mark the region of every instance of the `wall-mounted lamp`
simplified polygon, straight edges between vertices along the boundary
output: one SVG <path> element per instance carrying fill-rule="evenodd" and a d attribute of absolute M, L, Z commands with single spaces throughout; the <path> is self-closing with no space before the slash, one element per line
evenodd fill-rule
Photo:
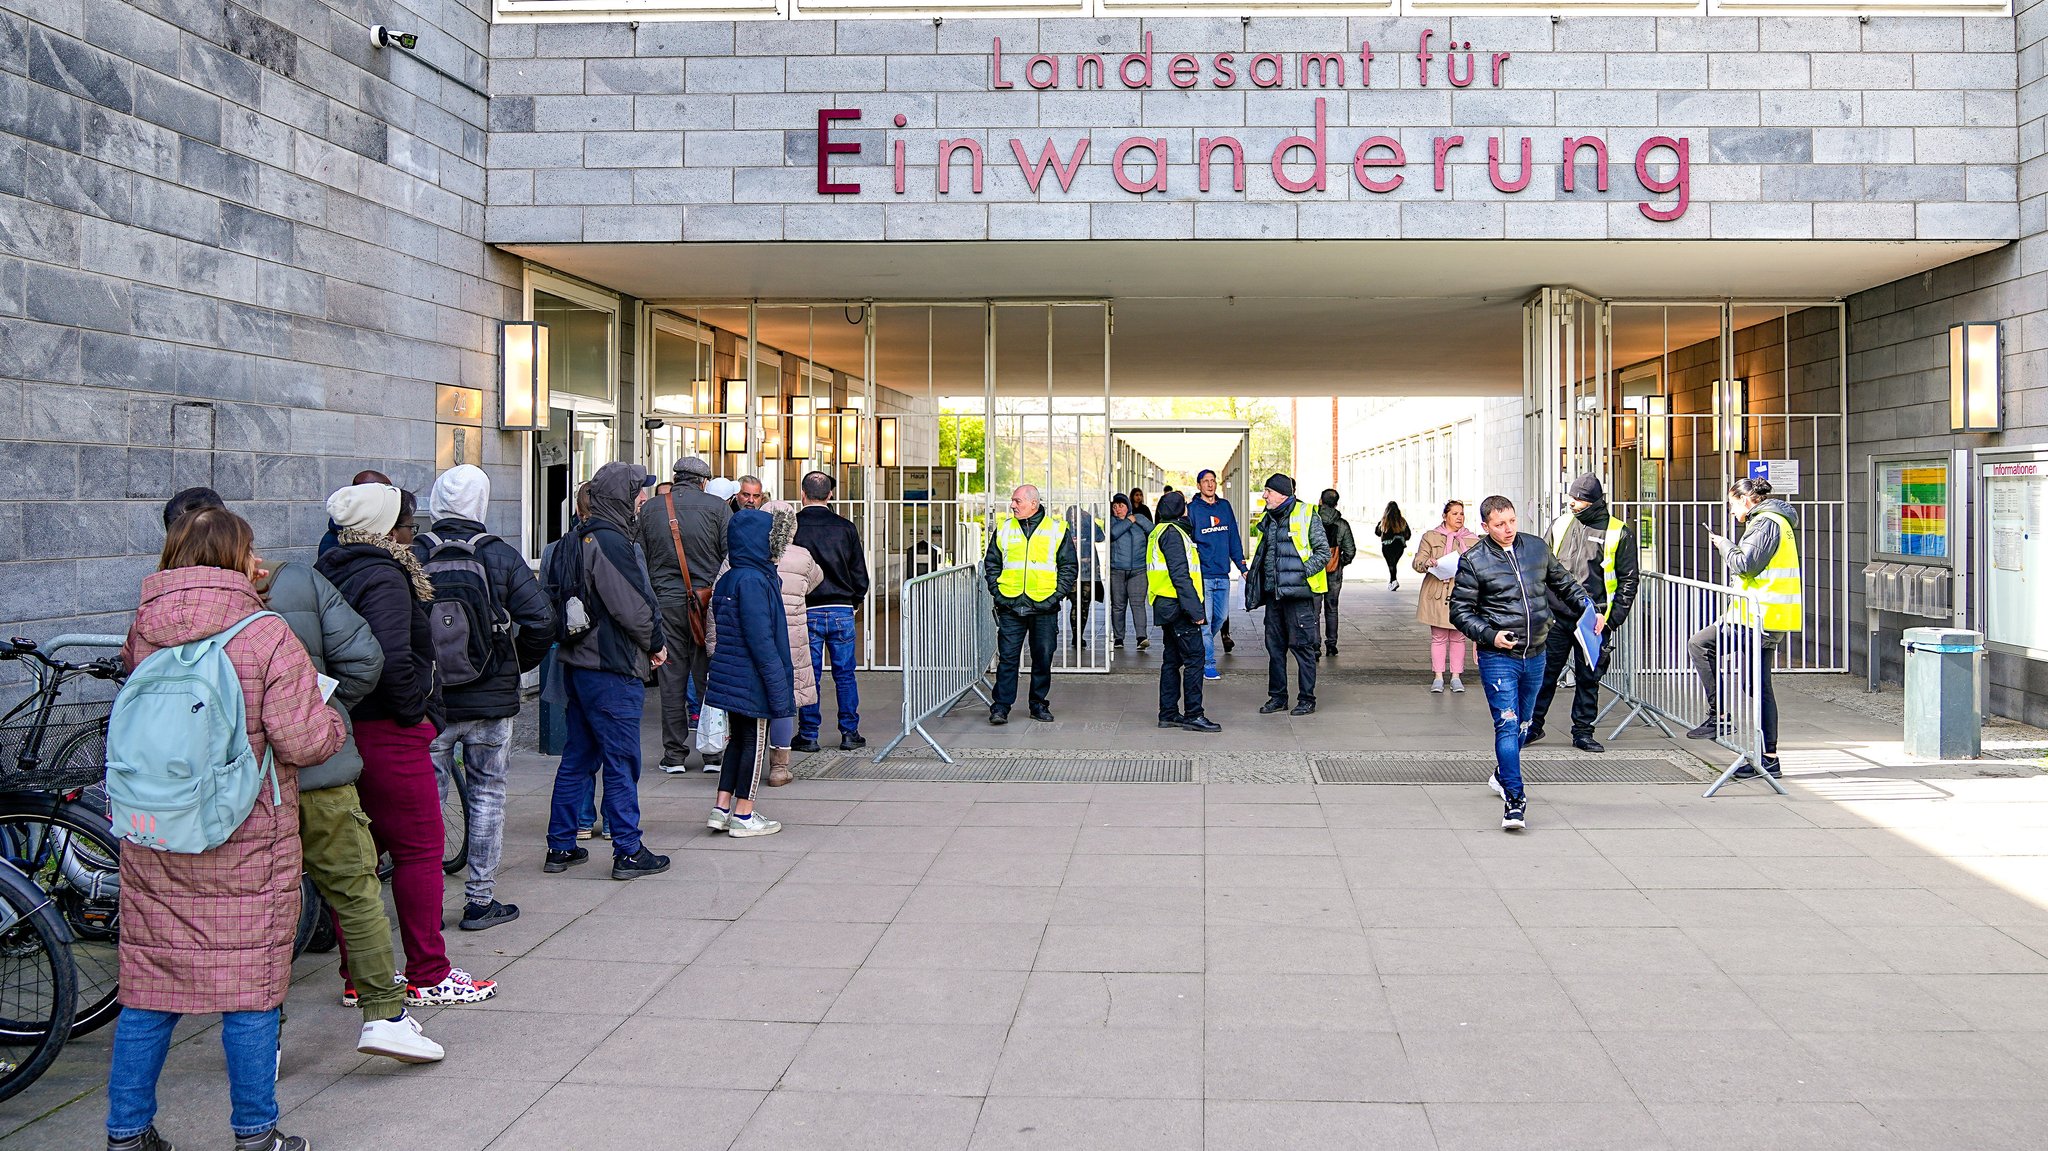
<path fill-rule="evenodd" d="M 897 467 L 897 417 L 882 417 L 878 420 L 879 466 L 886 468 Z"/>
<path fill-rule="evenodd" d="M 1949 329 L 1949 388 L 1952 431 L 1984 432 L 2002 430 L 2002 328 L 1997 322 L 1969 322 L 1951 325 Z"/>
<path fill-rule="evenodd" d="M 723 381 L 723 410 L 728 417 L 745 417 L 747 402 L 747 381 L 743 378 L 728 378 Z M 747 447 L 747 427 L 743 418 L 730 418 L 723 422 L 722 448 L 725 452 L 735 454 L 745 452 Z"/>
<path fill-rule="evenodd" d="M 1661 395 L 1642 396 L 1642 453 L 1646 459 L 1665 460 L 1669 458 L 1669 433 L 1668 398 Z"/>
<path fill-rule="evenodd" d="M 839 417 L 838 441 L 841 458 L 849 462 L 857 462 L 860 443 L 859 413 L 855 410 L 849 409 L 842 412 Z"/>
<path fill-rule="evenodd" d="M 808 396 L 792 396 L 789 401 L 788 436 L 789 459 L 807 461 L 812 457 L 814 423 L 812 411 L 814 401 Z"/>
<path fill-rule="evenodd" d="M 1717 379 L 1713 384 L 1713 408 L 1716 448 L 1721 452 L 1742 453 L 1748 451 L 1747 420 L 1747 381 L 1741 378 Z"/>
<path fill-rule="evenodd" d="M 507 431 L 537 431 L 549 428 L 549 398 L 550 376 L 549 331 L 547 324 L 529 320 L 501 321 L 500 344 L 501 377 L 500 382 L 500 428 Z"/>

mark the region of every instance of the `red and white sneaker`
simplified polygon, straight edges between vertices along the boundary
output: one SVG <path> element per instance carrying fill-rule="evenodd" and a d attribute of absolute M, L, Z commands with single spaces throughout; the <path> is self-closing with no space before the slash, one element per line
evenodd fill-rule
<path fill-rule="evenodd" d="M 360 1002 L 358 994 L 351 979 L 345 979 L 340 1002 L 343 1006 L 352 1008 L 358 1007 Z M 395 982 L 400 985 L 405 985 L 405 975 L 401 972 L 395 976 Z"/>
<path fill-rule="evenodd" d="M 479 1003 L 494 997 L 496 989 L 495 981 L 475 979 L 461 968 L 451 968 L 448 975 L 439 983 L 428 987 L 407 986 L 407 1004 L 415 1006 L 459 1005 Z"/>

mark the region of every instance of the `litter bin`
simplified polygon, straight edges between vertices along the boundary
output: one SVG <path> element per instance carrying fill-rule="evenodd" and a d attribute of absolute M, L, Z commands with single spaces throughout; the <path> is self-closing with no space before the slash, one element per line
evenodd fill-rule
<path fill-rule="evenodd" d="M 1981 753 L 1980 679 L 1984 636 L 1976 631 L 1937 627 L 1906 628 L 1901 645 L 1905 648 L 1905 678 L 1904 752 L 1909 756 L 1928 759 L 1976 759 Z"/>

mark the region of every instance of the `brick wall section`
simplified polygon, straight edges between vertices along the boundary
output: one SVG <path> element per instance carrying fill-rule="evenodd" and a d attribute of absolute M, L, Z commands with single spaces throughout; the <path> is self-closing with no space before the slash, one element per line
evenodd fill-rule
<path fill-rule="evenodd" d="M 372 51 L 361 5 L 293 0 L 0 0 L 0 613 L 14 634 L 45 635 L 66 626 L 119 630 L 161 543 L 160 503 L 178 487 L 210 483 L 253 521 L 266 556 L 307 558 L 324 525 L 324 495 L 371 465 L 422 492 L 432 478 L 435 383 L 491 387 L 498 316 L 517 314 L 516 262 L 483 243 L 487 101 L 393 51 Z M 380 18 L 421 34 L 420 54 L 482 90 L 486 76 L 487 0 L 414 0 L 380 7 Z M 517 531 L 516 440 L 491 437 L 501 531 Z"/>
<path fill-rule="evenodd" d="M 1867 638 L 1859 573 L 1869 554 L 1862 479 L 1871 453 L 2033 444 L 2048 439 L 2048 139 L 2048 80 L 2044 80 L 2044 52 L 2048 52 L 2048 0 L 2025 0 L 2016 6 L 2019 130 L 2018 198 L 2023 235 L 2017 244 L 1851 297 L 1851 475 L 1860 514 L 1851 516 L 1854 671 L 1863 674 Z M 1947 435 L 1947 326 L 1963 320 L 2004 320 L 2007 431 L 2000 435 Z M 2038 725 L 2048 724 L 2048 664 L 1995 654 L 1988 659 L 1991 710 Z M 1899 617 L 1888 617 L 1877 646 L 1883 676 L 1895 684 L 1900 677 Z"/>
<path fill-rule="evenodd" d="M 1234 15 L 1219 18 L 813 21 L 494 25 L 489 240 L 508 244 L 579 241 L 1388 237 L 2009 239 L 2017 235 L 2014 22 L 2011 18 L 1681 18 L 1548 15 L 1420 18 L 1254 17 L 1248 28 Z M 1291 78 L 1301 51 L 1349 51 L 1354 85 L 1360 40 L 1375 46 L 1371 90 L 1249 89 L 1073 89 L 1074 53 L 1101 52 L 1111 67 L 1149 32 L 1157 54 L 1233 52 L 1284 52 Z M 1644 219 L 1632 167 L 1638 143 L 1657 134 L 1692 138 L 1694 206 L 1677 223 Z M 1283 193 L 1266 168 L 1275 144 L 1310 127 L 1315 96 L 1330 97 L 1329 191 Z M 837 127 L 866 150 L 836 173 L 864 185 L 861 194 L 820 198 L 814 185 L 818 108 L 861 108 L 864 118 Z M 1109 168 L 1117 142 L 1137 134 L 1168 140 L 1169 191 L 1140 196 L 1118 189 Z M 1248 190 L 1198 192 L 1193 147 L 1203 127 L 1239 136 L 1247 147 Z M 1351 149 L 1375 131 L 1403 140 L 1408 183 L 1388 196 L 1367 192 L 1351 177 Z M 1561 138 L 1591 132 L 1606 136 L 1614 163 L 1609 193 L 1561 191 Z M 1033 194 L 1009 150 L 1014 135 L 1034 157 L 1049 134 L 1067 156 L 1084 133 L 1092 145 L 1070 192 L 1048 179 Z M 1446 37 L 1512 55 L 1504 88 L 1446 86 L 1441 49 Z M 1512 173 L 1517 137 L 1531 136 L 1537 172 L 1525 191 L 1504 195 L 1487 178 L 1486 139 L 1505 134 Z M 987 155 L 985 192 L 969 193 L 963 157 L 950 195 L 934 191 L 939 140 L 974 139 Z M 1431 190 L 1431 139 L 1455 121 L 1468 144 L 1454 154 L 1446 193 Z M 1028 56 L 1060 53 L 1068 88 L 1036 93 L 1020 77 Z M 1433 80 L 1420 87 L 1414 50 L 1424 27 L 1437 29 Z M 1001 35 L 1012 90 L 990 91 L 989 49 Z M 907 142 L 908 190 L 892 192 L 888 145 Z"/>

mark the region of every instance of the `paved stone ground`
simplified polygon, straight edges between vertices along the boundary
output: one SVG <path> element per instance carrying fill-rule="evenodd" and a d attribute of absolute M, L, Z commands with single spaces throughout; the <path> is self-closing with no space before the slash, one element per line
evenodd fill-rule
<path fill-rule="evenodd" d="M 1565 785 L 1538 793 L 1526 835 L 1493 831 L 1499 809 L 1482 786 L 1023 785 L 803 781 L 766 799 L 784 834 L 737 844 L 703 830 L 707 777 L 649 778 L 642 803 L 650 842 L 677 859 L 670 875 L 617 884 L 597 865 L 550 877 L 538 870 L 550 760 L 519 755 L 502 895 L 525 908 L 522 920 L 483 934 L 449 933 L 457 963 L 503 981 L 494 1003 L 433 1012 L 427 1027 L 451 1049 L 444 1065 L 407 1069 L 352 1053 L 356 1013 L 338 1006 L 331 956 L 305 958 L 290 1002 L 280 1091 L 289 1128 L 331 1148 L 1249 1148 L 2037 1148 L 2048 1107 L 2048 777 L 2018 764 L 1884 766 L 1895 727 L 1792 684 L 1787 743 L 1802 747 L 1789 800 L 1746 786 L 1706 801 L 1696 785 Z M 1256 717 L 1260 673 L 1234 666 L 1216 701 L 1228 744 L 1204 755 L 1485 747 L 1480 696 L 1431 697 L 1397 675 L 1333 675 L 1316 718 Z M 1059 683 L 1060 725 L 989 729 L 969 711 L 946 721 L 963 746 L 1130 750 L 1159 746 L 1137 676 Z M 75 1042 L 48 1078 L 0 1108 L 0 1149 L 98 1146 L 108 1037 Z M 227 1107 L 214 1028 L 192 1022 L 165 1075 L 163 1128 L 184 1146 L 220 1145 Z M 1346 657 L 1392 661 L 1411 640 L 1392 598 L 1354 605 Z M 886 731 L 883 685 L 871 685 L 869 735 Z"/>

